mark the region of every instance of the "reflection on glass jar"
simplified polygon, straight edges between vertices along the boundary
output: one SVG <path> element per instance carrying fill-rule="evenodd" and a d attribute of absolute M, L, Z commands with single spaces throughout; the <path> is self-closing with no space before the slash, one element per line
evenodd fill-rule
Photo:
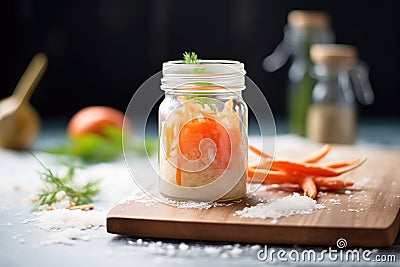
<path fill-rule="evenodd" d="M 160 193 L 174 199 L 202 201 L 222 201 L 240 198 L 246 195 L 248 138 L 247 134 L 247 107 L 242 98 L 242 92 L 245 88 L 244 65 L 236 61 L 221 61 L 203 60 L 196 64 L 185 64 L 180 61 L 171 61 L 163 64 L 163 77 L 161 81 L 161 87 L 165 92 L 165 97 L 159 108 L 159 138 L 160 142 L 159 155 Z"/>

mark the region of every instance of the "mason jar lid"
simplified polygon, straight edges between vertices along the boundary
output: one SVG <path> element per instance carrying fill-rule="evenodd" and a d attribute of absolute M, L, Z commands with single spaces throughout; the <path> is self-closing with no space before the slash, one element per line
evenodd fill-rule
<path fill-rule="evenodd" d="M 356 59 L 358 55 L 357 54 L 357 49 L 353 46 L 349 45 L 337 44 L 313 44 L 310 49 L 310 58 L 316 63 L 327 63 L 336 64 L 340 63 L 345 60 L 352 59 Z"/>
<path fill-rule="evenodd" d="M 326 28 L 330 27 L 330 17 L 327 13 L 320 11 L 298 10 L 294 10 L 288 13 L 288 23 L 291 27 L 300 28 Z"/>
<path fill-rule="evenodd" d="M 199 64 L 190 64 L 184 63 L 180 60 L 164 62 L 162 72 L 163 76 L 161 80 L 161 89 L 167 91 L 171 90 L 188 91 L 198 91 L 207 92 L 205 91 L 227 90 L 240 91 L 245 89 L 245 75 L 244 64 L 238 61 L 230 60 L 199 60 Z"/>

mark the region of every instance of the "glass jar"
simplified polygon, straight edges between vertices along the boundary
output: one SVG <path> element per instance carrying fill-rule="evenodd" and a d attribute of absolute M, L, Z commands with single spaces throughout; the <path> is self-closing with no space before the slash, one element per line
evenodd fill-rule
<path fill-rule="evenodd" d="M 287 109 L 288 127 L 290 132 L 304 136 L 305 134 L 305 123 L 308 107 L 311 102 L 311 92 L 316 80 L 310 76 L 310 71 L 313 65 L 309 56 L 309 50 L 311 45 L 317 43 L 330 43 L 334 42 L 334 35 L 330 28 L 330 19 L 327 13 L 316 11 L 307 11 L 293 10 L 288 15 L 288 24 L 285 28 L 283 41 L 277 47 L 273 53 L 264 60 L 263 64 L 265 69 L 270 72 L 274 71 L 282 67 L 287 61 L 290 56 L 293 60 L 288 72 L 287 101 Z"/>
<path fill-rule="evenodd" d="M 312 93 L 312 103 L 309 108 L 307 118 L 307 136 L 314 142 L 352 144 L 355 140 L 357 123 L 356 106 L 354 92 L 361 103 L 366 104 L 371 104 L 374 98 L 368 78 L 368 74 L 366 64 L 357 59 L 357 52 L 354 46 L 333 44 L 329 45 L 313 45 L 310 50 L 311 59 L 316 63 L 312 74 L 318 79 Z"/>
<path fill-rule="evenodd" d="M 245 74 L 244 65 L 237 61 L 230 61 L 200 60 L 198 64 L 186 64 L 180 61 L 170 61 L 163 64 L 163 76 L 161 80 L 161 89 L 165 91 L 165 97 L 159 107 L 159 189 L 161 194 L 169 198 L 185 200 L 204 201 L 224 201 L 241 198 L 246 195 L 248 140 L 247 132 L 248 124 L 248 113 L 247 106 L 242 98 L 242 92 L 245 88 Z"/>

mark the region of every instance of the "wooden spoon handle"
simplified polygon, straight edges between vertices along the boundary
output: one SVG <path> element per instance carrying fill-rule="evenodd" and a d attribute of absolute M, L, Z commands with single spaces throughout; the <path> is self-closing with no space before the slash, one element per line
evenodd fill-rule
<path fill-rule="evenodd" d="M 14 92 L 14 96 L 20 100 L 20 105 L 24 102 L 29 100 L 32 94 L 40 80 L 46 70 L 47 66 L 47 56 L 43 53 L 37 53 L 33 58 L 22 76 L 17 85 Z"/>

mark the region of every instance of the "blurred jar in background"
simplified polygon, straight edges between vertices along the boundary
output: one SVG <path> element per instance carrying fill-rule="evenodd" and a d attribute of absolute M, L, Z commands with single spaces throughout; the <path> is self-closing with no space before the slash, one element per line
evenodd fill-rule
<path fill-rule="evenodd" d="M 366 64 L 357 59 L 357 51 L 353 46 L 333 44 L 321 44 L 319 45 L 313 45 L 310 50 L 310 56 L 315 65 L 313 69 L 313 75 L 317 80 L 312 92 L 312 103 L 309 108 L 307 118 L 307 136 L 314 141 L 324 143 L 338 143 L 349 144 L 355 141 L 357 121 L 356 110 L 356 105 L 354 93 L 359 101 L 364 104 L 372 104 L 374 97 L 368 77 L 368 72 Z"/>
<path fill-rule="evenodd" d="M 289 132 L 304 136 L 305 134 L 305 124 L 308 107 L 311 101 L 311 92 L 314 85 L 315 81 L 310 75 L 310 71 L 312 67 L 312 63 L 309 56 L 309 49 L 312 44 L 321 43 L 333 43 L 335 38 L 330 26 L 330 19 L 327 13 L 316 11 L 307 11 L 293 10 L 288 15 L 288 23 L 284 30 L 284 38 L 272 54 L 264 59 L 263 64 L 266 71 L 271 72 L 275 71 L 283 66 L 288 60 L 290 56 L 292 59 L 292 63 L 289 69 L 288 77 L 287 100 L 288 128 L 289 126 Z"/>

